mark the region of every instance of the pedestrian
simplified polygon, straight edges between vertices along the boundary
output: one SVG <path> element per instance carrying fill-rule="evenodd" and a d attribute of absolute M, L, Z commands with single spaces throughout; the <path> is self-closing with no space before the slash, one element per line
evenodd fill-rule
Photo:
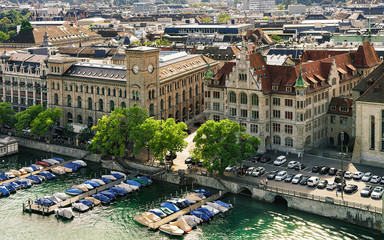
<path fill-rule="evenodd" d="M 265 180 L 265 184 L 267 187 L 268 183 L 268 179 Z"/>

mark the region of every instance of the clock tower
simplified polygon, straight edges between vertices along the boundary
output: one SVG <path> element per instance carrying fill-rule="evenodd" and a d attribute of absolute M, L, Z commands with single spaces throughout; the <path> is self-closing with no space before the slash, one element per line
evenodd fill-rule
<path fill-rule="evenodd" d="M 127 82 L 127 96 L 129 99 L 129 107 L 138 106 L 143 109 L 147 109 L 149 116 L 153 116 L 159 119 L 158 105 L 159 107 L 158 98 L 160 85 L 159 78 L 159 48 L 140 46 L 126 49 L 126 66 L 127 72 L 126 76 Z"/>

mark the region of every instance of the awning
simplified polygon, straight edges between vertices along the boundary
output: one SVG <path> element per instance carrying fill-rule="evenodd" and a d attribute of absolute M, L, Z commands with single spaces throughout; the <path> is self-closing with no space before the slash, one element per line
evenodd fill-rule
<path fill-rule="evenodd" d="M 343 74 L 347 74 L 347 73 L 344 69 L 340 68 L 337 68 L 338 71 Z"/>
<path fill-rule="evenodd" d="M 317 74 L 314 74 L 316 78 L 317 77 L 319 80 L 324 81 L 326 80 L 321 76 Z"/>
<path fill-rule="evenodd" d="M 313 84 L 317 84 L 317 82 L 314 78 L 310 77 L 307 77 L 308 81 L 309 79 Z"/>
<path fill-rule="evenodd" d="M 345 65 L 353 71 L 356 71 L 356 69 L 353 65 L 349 64 L 347 64 Z"/>

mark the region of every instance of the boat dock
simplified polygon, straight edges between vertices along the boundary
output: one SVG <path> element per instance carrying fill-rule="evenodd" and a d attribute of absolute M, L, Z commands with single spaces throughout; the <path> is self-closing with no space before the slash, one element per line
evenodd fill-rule
<path fill-rule="evenodd" d="M 187 214 L 193 210 L 199 208 L 207 202 L 211 202 L 220 199 L 220 198 L 228 193 L 228 191 L 220 191 L 220 192 L 209 197 L 190 206 L 160 220 L 149 225 L 150 228 L 154 230 L 158 229 L 161 226 L 177 219 L 179 216 Z"/>
<path fill-rule="evenodd" d="M 75 160 L 67 160 L 69 161 L 65 161 L 58 164 L 43 168 L 44 169 L 39 170 L 29 173 L 28 173 L 24 175 L 7 180 L 3 181 L 0 181 L 0 184 L 5 183 L 7 183 L 19 180 L 25 178 L 26 178 L 31 175 L 35 175 L 41 172 L 42 171 L 47 171 L 58 166 L 65 165 L 63 164 L 69 163 Z"/>
<path fill-rule="evenodd" d="M 62 207 L 68 206 L 73 203 L 83 199 L 97 193 L 105 190 L 124 181 L 124 178 L 120 178 L 112 182 L 86 192 L 68 199 L 64 201 L 49 207 L 42 206 L 34 203 L 35 202 L 28 201 L 28 203 L 24 204 L 23 205 L 23 210 L 29 212 L 33 212 L 38 213 L 44 215 L 49 215 L 53 213 L 55 209 Z"/>

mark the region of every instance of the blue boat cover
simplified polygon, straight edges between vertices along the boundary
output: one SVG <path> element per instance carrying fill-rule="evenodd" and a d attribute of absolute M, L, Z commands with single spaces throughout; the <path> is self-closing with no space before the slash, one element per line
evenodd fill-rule
<path fill-rule="evenodd" d="M 177 206 L 173 204 L 168 202 L 165 202 L 161 204 L 161 207 L 166 207 L 173 211 L 173 212 L 177 212 L 181 210 L 177 207 Z"/>
<path fill-rule="evenodd" d="M 92 186 L 93 187 L 99 187 L 100 186 L 97 182 L 93 181 L 85 181 L 84 184 L 88 184 Z"/>
<path fill-rule="evenodd" d="M 38 174 L 42 176 L 43 176 L 47 179 L 50 180 L 55 179 L 55 175 L 47 171 L 43 171 Z"/>
<path fill-rule="evenodd" d="M 160 217 L 163 217 L 167 215 L 162 211 L 159 209 L 153 209 L 148 212 L 150 212 Z"/>
<path fill-rule="evenodd" d="M 127 191 L 122 188 L 118 187 L 113 187 L 109 188 L 109 190 L 116 193 L 120 195 L 127 195 L 128 193 Z"/>
<path fill-rule="evenodd" d="M 231 208 L 233 206 L 231 204 L 225 203 L 219 200 L 215 201 L 213 201 L 213 202 L 218 204 L 227 208 Z"/>
<path fill-rule="evenodd" d="M 51 158 L 60 162 L 64 162 L 64 159 L 55 157 L 53 157 Z"/>
<path fill-rule="evenodd" d="M 14 182 L 10 182 L 9 184 L 11 185 L 17 190 L 21 189 L 21 187 L 18 183 Z"/>
<path fill-rule="evenodd" d="M 197 193 L 202 193 L 205 197 L 209 197 L 212 196 L 212 193 L 209 192 L 203 189 L 199 189 L 194 191 Z"/>
<path fill-rule="evenodd" d="M 98 178 L 101 180 L 105 183 L 107 184 L 112 182 L 111 181 L 111 180 L 107 178 Z"/>
<path fill-rule="evenodd" d="M 32 185 L 30 182 L 24 179 L 15 181 L 17 183 L 23 188 L 30 188 Z"/>
<path fill-rule="evenodd" d="M 73 171 L 77 171 L 81 166 L 78 164 L 71 162 L 69 163 L 67 163 L 61 166 L 66 167 L 72 169 Z"/>
<path fill-rule="evenodd" d="M 199 208 L 195 210 L 202 212 L 203 212 L 209 216 L 209 217 L 213 217 L 214 215 L 214 213 L 213 213 L 207 209 L 205 208 Z"/>
<path fill-rule="evenodd" d="M 149 183 L 151 183 L 149 184 L 153 183 L 153 180 L 145 176 L 140 176 L 142 177 L 138 177 L 145 180 Z"/>
<path fill-rule="evenodd" d="M 135 181 L 131 180 L 127 180 L 126 182 L 127 184 L 136 186 L 141 187 L 141 184 Z"/>
<path fill-rule="evenodd" d="M 98 193 L 100 194 L 95 194 L 91 196 L 93 197 L 98 200 L 99 200 L 103 203 L 110 203 L 111 201 L 111 199 L 110 199 L 106 196 L 102 194 Z"/>
<path fill-rule="evenodd" d="M 95 205 L 93 202 L 85 199 L 81 200 L 78 201 L 78 202 L 83 204 L 91 208 L 92 207 Z"/>
<path fill-rule="evenodd" d="M 82 194 L 82 191 L 79 189 L 75 188 L 71 188 L 67 190 L 66 193 L 71 194 Z"/>
<path fill-rule="evenodd" d="M 124 175 L 117 173 L 113 173 L 109 174 L 111 175 L 118 179 L 124 178 Z"/>
<path fill-rule="evenodd" d="M 103 191 L 99 193 L 102 194 L 106 196 L 111 199 L 113 199 L 117 196 L 117 192 L 116 194 L 115 192 L 106 190 L 107 191 Z"/>
<path fill-rule="evenodd" d="M 38 183 L 41 183 L 42 182 L 40 178 L 35 175 L 31 175 L 27 177 L 27 178 L 32 180 Z"/>
<path fill-rule="evenodd" d="M 39 170 L 39 168 L 38 167 L 34 165 L 30 165 L 29 167 L 30 167 L 35 171 Z"/>
<path fill-rule="evenodd" d="M 210 219 L 208 215 L 203 212 L 196 210 L 194 210 L 190 212 L 190 214 L 202 219 L 205 221 L 209 221 Z"/>
<path fill-rule="evenodd" d="M 12 192 L 16 192 L 16 188 L 14 188 L 12 184 L 8 183 L 4 183 L 1 185 L 7 188 L 9 192 L 14 193 Z"/>
<path fill-rule="evenodd" d="M 10 194 L 9 190 L 5 187 L 4 186 L 0 186 L 0 192 L 1 194 L 0 195 L 4 196 L 9 195 L 10 195 Z"/>
<path fill-rule="evenodd" d="M 9 180 L 8 176 L 6 176 L 5 172 L 2 172 L 0 175 L 0 181 L 2 181 Z"/>
<path fill-rule="evenodd" d="M 42 198 L 44 199 L 39 199 L 35 201 L 36 204 L 44 206 L 51 206 L 56 204 L 51 200 L 47 198 Z"/>

